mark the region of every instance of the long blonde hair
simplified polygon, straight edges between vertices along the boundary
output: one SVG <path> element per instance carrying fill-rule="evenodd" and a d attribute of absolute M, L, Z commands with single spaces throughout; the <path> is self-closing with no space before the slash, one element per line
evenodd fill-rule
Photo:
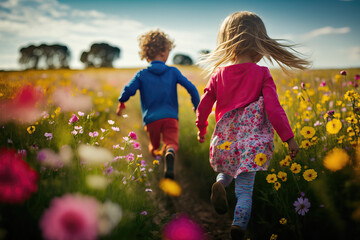
<path fill-rule="evenodd" d="M 267 34 L 265 26 L 262 20 L 255 13 L 244 11 L 240 11 L 229 15 L 223 22 L 218 32 L 217 41 L 217 45 L 215 49 L 204 57 L 199 63 L 205 65 L 205 70 L 210 74 L 215 71 L 217 67 L 230 63 L 236 63 L 238 56 L 245 55 L 249 56 L 253 61 L 260 56 L 266 58 L 273 64 L 272 60 L 279 64 L 283 71 L 288 72 L 289 69 L 299 69 L 304 70 L 309 68 L 311 64 L 309 61 L 302 58 L 300 53 L 293 48 L 296 45 L 290 44 L 279 43 L 278 40 L 270 38 Z"/>

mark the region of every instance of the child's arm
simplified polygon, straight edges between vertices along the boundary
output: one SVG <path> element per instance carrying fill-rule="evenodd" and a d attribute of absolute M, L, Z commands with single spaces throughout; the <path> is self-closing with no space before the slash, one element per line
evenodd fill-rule
<path fill-rule="evenodd" d="M 205 136 L 207 132 L 208 121 L 207 120 L 212 110 L 214 104 L 216 100 L 215 88 L 214 86 L 213 79 L 212 77 L 204 90 L 204 93 L 201 98 L 198 108 L 196 112 L 197 115 L 196 124 L 199 130 L 198 134 L 198 140 L 201 144 L 202 143 L 206 140 Z"/>
<path fill-rule="evenodd" d="M 138 90 L 140 85 L 139 81 L 140 81 L 138 76 L 139 76 L 140 73 L 138 72 L 135 76 L 124 88 L 119 98 L 118 97 L 119 103 L 116 112 L 117 115 L 120 116 L 122 115 L 123 109 L 125 109 L 125 104 L 124 104 L 131 96 L 135 95 L 136 91 Z"/>
<path fill-rule="evenodd" d="M 276 86 L 270 73 L 268 69 L 266 69 L 265 76 L 263 83 L 262 93 L 264 98 L 264 103 L 266 112 L 269 119 L 272 125 L 283 142 L 285 142 L 294 137 L 293 131 L 292 130 L 285 112 L 280 103 L 277 95 Z"/>

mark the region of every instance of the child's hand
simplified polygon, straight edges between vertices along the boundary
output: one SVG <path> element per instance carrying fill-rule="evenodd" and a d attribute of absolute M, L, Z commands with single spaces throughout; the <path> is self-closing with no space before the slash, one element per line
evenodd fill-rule
<path fill-rule="evenodd" d="M 287 141 L 289 149 L 290 155 L 291 158 L 294 159 L 299 151 L 299 149 L 298 145 L 295 140 L 296 139 L 292 138 Z"/>
<path fill-rule="evenodd" d="M 199 133 L 198 131 L 197 138 L 200 143 L 203 143 L 205 140 L 205 135 L 200 135 L 200 131 Z"/>
<path fill-rule="evenodd" d="M 124 108 L 124 105 L 123 104 L 119 102 L 118 109 L 117 107 L 116 114 L 119 116 L 121 116 Z"/>

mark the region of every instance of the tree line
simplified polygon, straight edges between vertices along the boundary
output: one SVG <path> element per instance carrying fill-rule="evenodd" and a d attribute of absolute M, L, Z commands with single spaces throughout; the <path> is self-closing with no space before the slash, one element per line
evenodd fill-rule
<path fill-rule="evenodd" d="M 20 66 L 25 69 L 65 69 L 70 68 L 69 64 L 71 56 L 71 52 L 67 46 L 59 44 L 47 45 L 49 44 L 42 44 L 40 45 L 30 45 L 19 49 L 19 55 L 20 53 L 19 62 Z M 83 63 L 85 68 L 112 68 L 114 61 L 120 58 L 121 51 L 120 47 L 112 46 L 106 43 L 93 43 L 88 51 L 83 51 L 80 56 L 79 60 Z M 193 60 L 188 55 L 180 54 L 176 54 L 173 58 L 173 63 L 180 65 L 193 65 Z M 208 53 L 208 50 L 201 50 L 200 54 Z"/>

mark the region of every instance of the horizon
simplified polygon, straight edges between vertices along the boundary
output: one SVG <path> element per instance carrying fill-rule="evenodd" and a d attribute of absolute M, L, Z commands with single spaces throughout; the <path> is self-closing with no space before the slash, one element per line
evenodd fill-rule
<path fill-rule="evenodd" d="M 175 40 L 176 48 L 172 50 L 167 63 L 172 66 L 172 57 L 177 53 L 189 55 L 196 64 L 200 50 L 212 50 L 215 46 L 217 31 L 223 19 L 231 13 L 238 10 L 246 10 L 254 12 L 260 16 L 264 22 L 269 36 L 275 39 L 286 39 L 300 46 L 296 49 L 310 58 L 313 63 L 312 69 L 333 69 L 360 68 L 360 30 L 358 26 L 360 5 L 359 0 L 307 0 L 298 2 L 281 0 L 269 2 L 262 0 L 247 1 L 226 0 L 221 3 L 214 0 L 202 1 L 196 1 L 154 0 L 150 2 L 145 0 L 132 1 L 128 0 L 105 0 L 100 3 L 94 0 L 82 1 L 60 0 L 6 0 L 0 2 L 0 69 L 7 70 L 22 70 L 18 62 L 20 48 L 33 44 L 38 46 L 42 43 L 51 44 L 59 43 L 68 47 L 71 53 L 70 69 L 84 69 L 83 65 L 79 59 L 82 51 L 87 51 L 92 43 L 99 42 L 104 42 L 121 49 L 120 58 L 114 62 L 114 68 L 141 68 L 147 66 L 147 61 L 141 61 L 138 55 L 138 36 L 147 31 L 158 28 L 166 32 L 171 38 Z M 277 69 L 278 67 L 262 60 L 258 64 Z"/>

